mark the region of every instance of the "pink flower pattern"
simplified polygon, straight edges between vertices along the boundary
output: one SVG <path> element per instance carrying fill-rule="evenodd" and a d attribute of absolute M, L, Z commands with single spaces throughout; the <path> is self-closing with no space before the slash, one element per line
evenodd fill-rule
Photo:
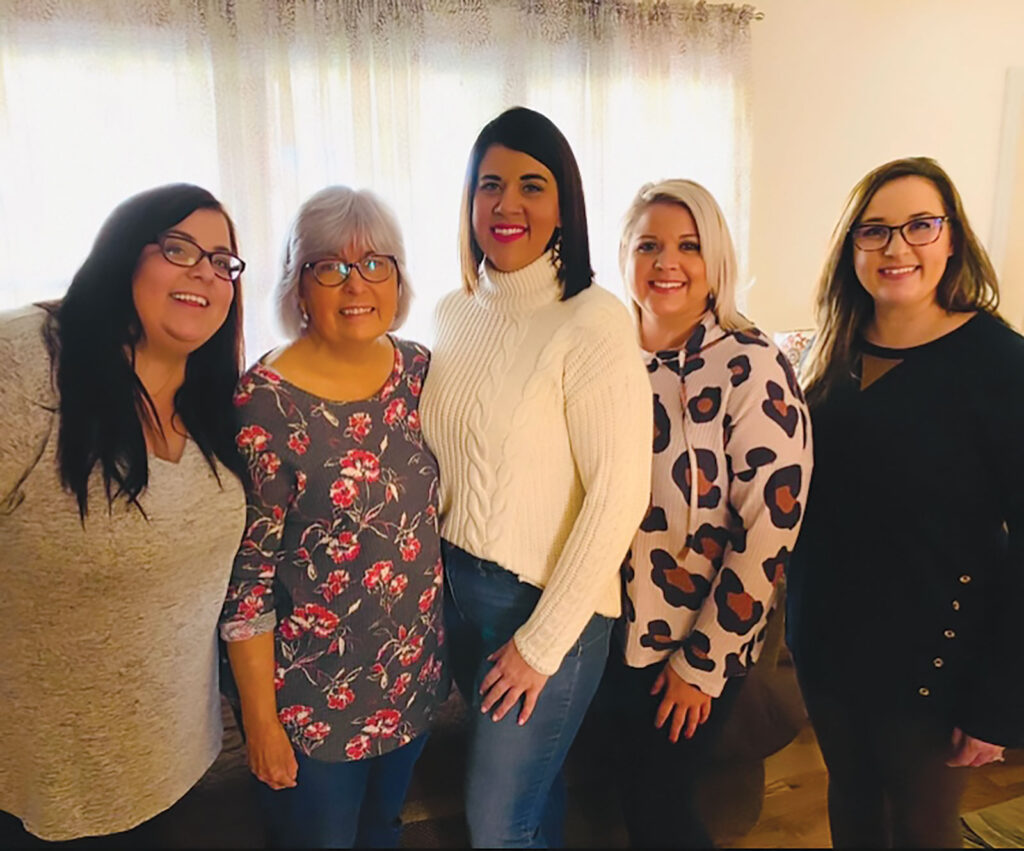
<path fill-rule="evenodd" d="M 242 425 L 235 440 L 250 470 L 247 527 L 235 563 L 221 620 L 225 638 L 274 630 L 275 663 L 273 676 L 281 721 L 297 751 L 331 760 L 353 760 L 382 755 L 426 731 L 436 706 L 447 695 L 448 679 L 444 668 L 440 546 L 437 515 L 438 483 L 436 461 L 423 443 L 417 407 L 430 355 L 417 345 L 396 339 L 394 372 L 375 396 L 356 403 L 332 402 L 304 392 L 268 366 L 256 365 L 242 377 L 234 394 Z"/>

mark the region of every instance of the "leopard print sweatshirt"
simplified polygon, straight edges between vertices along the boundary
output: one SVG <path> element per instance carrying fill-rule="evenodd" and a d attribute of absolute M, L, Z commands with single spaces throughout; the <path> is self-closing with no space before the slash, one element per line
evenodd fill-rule
<path fill-rule="evenodd" d="M 724 331 L 710 310 L 681 349 L 644 354 L 652 388 L 655 419 L 651 503 L 622 568 L 625 617 L 619 634 L 626 663 L 637 668 L 669 658 L 674 671 L 687 682 L 715 698 L 720 695 L 728 678 L 745 675 L 760 653 L 775 594 L 799 530 L 813 461 L 808 413 L 790 365 L 772 342 L 759 330 Z"/>

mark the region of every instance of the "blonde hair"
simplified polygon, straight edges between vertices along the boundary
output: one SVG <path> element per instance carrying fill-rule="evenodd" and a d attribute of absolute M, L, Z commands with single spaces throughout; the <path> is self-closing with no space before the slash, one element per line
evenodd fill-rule
<path fill-rule="evenodd" d="M 643 185 L 633 200 L 625 215 L 619 249 L 620 271 L 632 305 L 634 317 L 639 324 L 639 309 L 632 297 L 630 246 L 639 218 L 649 206 L 656 203 L 678 204 L 689 211 L 696 224 L 711 297 L 709 305 L 721 327 L 728 331 L 749 329 L 753 325 L 736 307 L 737 265 L 732 239 L 722 210 L 710 192 L 694 181 L 682 179 L 669 179 Z"/>
<path fill-rule="evenodd" d="M 389 331 L 398 329 L 408 315 L 413 293 L 407 270 L 404 243 L 397 220 L 390 208 L 370 190 L 355 190 L 346 186 L 334 185 L 320 190 L 303 203 L 291 224 L 286 239 L 281 271 L 273 292 L 279 326 L 291 341 L 303 334 L 304 325 L 299 300 L 299 286 L 303 265 L 309 261 L 332 255 L 345 245 L 355 243 L 373 251 L 395 256 L 398 273 L 398 296 L 396 313 Z"/>
<path fill-rule="evenodd" d="M 908 176 L 922 176 L 934 185 L 942 198 L 953 250 L 936 291 L 936 302 L 949 312 L 985 311 L 996 316 L 999 299 L 997 278 L 986 251 L 969 225 L 960 196 L 948 175 L 935 160 L 927 157 L 911 157 L 891 161 L 871 171 L 857 183 L 848 197 L 845 208 L 833 233 L 831 245 L 818 285 L 816 300 L 818 323 L 817 337 L 803 372 L 808 400 L 814 402 L 824 400 L 836 382 L 855 374 L 857 357 L 856 343 L 874 312 L 874 300 L 861 284 L 855 272 L 850 229 L 856 225 L 878 189 L 895 179 Z"/>

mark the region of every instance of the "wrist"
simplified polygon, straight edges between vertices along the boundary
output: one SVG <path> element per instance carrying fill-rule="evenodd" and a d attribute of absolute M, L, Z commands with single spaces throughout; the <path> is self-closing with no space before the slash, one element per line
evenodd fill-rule
<path fill-rule="evenodd" d="M 257 737 L 282 727 L 281 723 L 276 713 L 276 706 L 273 711 L 246 712 L 244 708 L 242 714 L 242 725 L 247 737 Z"/>

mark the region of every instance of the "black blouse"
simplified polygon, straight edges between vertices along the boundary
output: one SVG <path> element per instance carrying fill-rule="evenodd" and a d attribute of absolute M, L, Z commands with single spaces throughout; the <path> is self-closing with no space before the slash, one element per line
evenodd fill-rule
<path fill-rule="evenodd" d="M 788 570 L 788 639 L 803 680 L 838 692 L 873 693 L 894 710 L 942 716 L 977 738 L 996 744 L 1017 744 L 1024 732 L 1024 646 L 1021 615 L 1024 611 L 1024 338 L 988 314 L 980 313 L 956 330 L 928 344 L 898 351 L 862 344 L 863 353 L 900 362 L 862 390 L 854 376 L 811 409 L 815 441 L 815 464 L 804 524 Z"/>

